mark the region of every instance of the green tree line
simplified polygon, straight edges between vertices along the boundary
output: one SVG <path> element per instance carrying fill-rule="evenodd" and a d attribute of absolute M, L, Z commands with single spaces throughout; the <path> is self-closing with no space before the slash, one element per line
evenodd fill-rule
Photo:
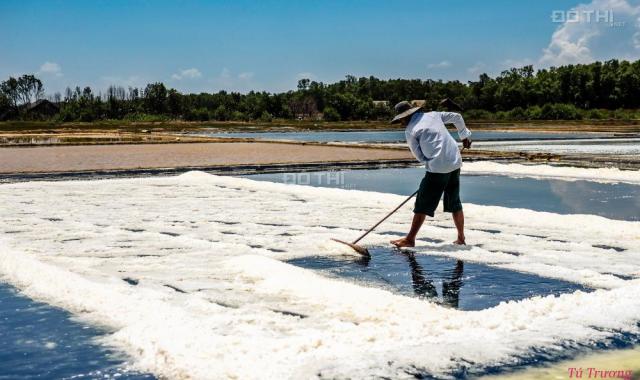
<path fill-rule="evenodd" d="M 640 61 L 610 60 L 605 62 L 571 65 L 536 70 L 531 66 L 509 69 L 494 77 L 483 74 L 474 82 L 410 79 L 379 79 L 372 76 L 359 78 L 349 75 L 343 80 L 330 84 L 304 79 L 300 80 L 296 90 L 281 93 L 251 92 L 245 94 L 222 91 L 215 93 L 183 94 L 160 83 L 152 83 L 143 88 L 109 87 L 106 92 L 97 94 L 89 87 L 71 89 L 49 96 L 50 100 L 58 104 L 61 111 L 53 117 L 59 121 L 90 121 L 106 119 L 147 120 L 179 119 L 190 121 L 226 120 L 247 121 L 252 120 L 269 121 L 275 118 L 290 119 L 303 118 L 307 119 L 322 118 L 329 121 L 348 120 L 386 120 L 393 114 L 392 105 L 401 100 L 426 100 L 425 108 L 435 109 L 440 100 L 448 97 L 465 108 L 465 116 L 475 119 L 531 119 L 638 118 L 640 105 Z M 16 119 L 30 117 L 21 111 L 21 106 L 43 97 L 42 82 L 31 74 L 17 78 L 10 78 L 0 84 L 0 115 L 7 114 Z"/>

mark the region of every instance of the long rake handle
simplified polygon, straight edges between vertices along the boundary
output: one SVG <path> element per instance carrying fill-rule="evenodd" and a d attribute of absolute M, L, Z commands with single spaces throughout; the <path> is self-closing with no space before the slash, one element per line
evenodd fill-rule
<path fill-rule="evenodd" d="M 390 212 L 373 226 L 353 242 L 352 244 L 356 244 L 371 232 L 379 225 L 387 219 L 399 209 L 403 206 L 412 198 L 418 193 L 418 190 L 417 190 L 405 200 L 403 202 Z"/>

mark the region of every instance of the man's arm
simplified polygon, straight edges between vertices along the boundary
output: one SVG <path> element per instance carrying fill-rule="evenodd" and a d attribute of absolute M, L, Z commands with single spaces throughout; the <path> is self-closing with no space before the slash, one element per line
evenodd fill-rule
<path fill-rule="evenodd" d="M 440 112 L 441 118 L 444 124 L 453 124 L 457 129 L 460 140 L 462 140 L 465 148 L 470 147 L 471 143 L 469 138 L 471 135 L 471 131 L 467 128 L 463 118 L 459 113 L 449 112 Z"/>
<path fill-rule="evenodd" d="M 406 137 L 407 143 L 411 152 L 418 161 L 422 163 L 426 163 L 428 161 L 424 154 L 423 154 L 422 150 L 420 146 L 420 142 L 418 138 L 409 133 L 406 133 Z"/>

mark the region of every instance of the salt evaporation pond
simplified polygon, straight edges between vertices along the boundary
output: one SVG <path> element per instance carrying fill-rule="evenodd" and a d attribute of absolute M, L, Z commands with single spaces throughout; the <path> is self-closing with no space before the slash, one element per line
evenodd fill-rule
<path fill-rule="evenodd" d="M 463 249 L 449 245 L 453 232 L 448 216 L 439 215 L 426 226 L 412 259 L 383 247 L 406 229 L 410 208 L 391 218 L 382 230 L 372 234 L 367 241 L 385 262 L 369 261 L 370 273 L 388 264 L 397 275 L 391 285 L 380 282 L 366 286 L 359 280 L 331 272 L 330 265 L 313 271 L 287 263 L 319 256 L 348 272 L 363 264 L 347 249 L 329 241 L 332 236 L 350 239 L 403 199 L 400 195 L 289 185 L 194 173 L 173 177 L 0 185 L 0 198 L 5 206 L 0 211 L 0 271 L 4 279 L 34 298 L 62 307 L 84 320 L 105 325 L 113 331 L 102 340 L 129 354 L 138 368 L 161 376 L 206 378 L 235 377 L 247 378 L 356 377 L 466 376 L 568 357 L 595 348 L 621 347 L 638 342 L 640 239 L 637 222 L 608 219 L 593 215 L 569 215 L 470 203 L 466 204 L 469 246 Z M 587 178 L 635 183 L 635 173 L 505 165 L 500 172 L 524 173 L 528 171 L 566 179 Z M 502 273 L 528 283 L 546 283 L 547 292 L 521 288 L 517 296 L 504 292 L 483 305 L 479 300 L 488 278 Z M 459 309 L 451 306 L 458 260 L 464 261 L 458 295 Z M 515 300 L 493 306 L 499 298 Z M 469 166 L 480 173 L 490 167 Z M 553 294 L 545 297 L 527 297 L 533 294 Z"/>
<path fill-rule="evenodd" d="M 225 133 L 200 131 L 188 133 L 194 135 L 216 137 L 250 138 L 272 140 L 284 140 L 318 142 L 351 142 L 374 143 L 396 143 L 405 141 L 404 128 L 399 128 L 395 130 L 367 131 L 306 131 L 284 132 L 229 132 Z M 473 139 L 479 141 L 493 141 L 544 140 L 573 139 L 587 139 L 609 137 L 613 137 L 613 133 L 548 132 L 490 131 L 478 130 L 473 132 Z M 457 138 L 456 132 L 451 133 Z"/>
<path fill-rule="evenodd" d="M 464 202 L 526 209 L 564 214 L 592 214 L 614 219 L 640 221 L 640 186 L 635 184 L 619 183 L 601 183 L 584 180 L 567 181 L 566 179 L 540 178 L 517 178 L 510 176 L 468 174 L 461 176 L 461 196 Z M 394 168 L 367 170 L 323 171 L 300 173 L 275 173 L 251 175 L 246 177 L 258 180 L 316 186 L 380 192 L 408 195 L 416 190 L 424 174 L 424 168 L 414 167 L 412 168 Z M 474 164 L 465 164 L 465 168 L 474 167 Z"/>
<path fill-rule="evenodd" d="M 634 155 L 640 154 L 640 141 L 637 134 L 624 137 L 609 133 L 563 132 L 549 132 L 491 131 L 477 130 L 473 132 L 472 139 L 476 142 L 473 149 L 483 149 L 488 150 L 564 154 Z M 251 138 L 262 140 L 284 140 L 314 142 L 367 143 L 378 143 L 390 145 L 405 145 L 404 131 L 400 129 L 389 131 L 356 131 L 334 132 L 330 131 L 286 132 L 195 132 L 190 134 L 202 136 L 217 137 Z M 449 131 L 456 139 L 458 133 Z"/>
<path fill-rule="evenodd" d="M 520 300 L 536 296 L 559 295 L 579 290 L 588 291 L 590 289 L 574 283 L 491 267 L 486 265 L 471 263 L 465 263 L 461 260 L 438 256 L 416 255 L 408 250 L 391 250 L 387 248 L 375 247 L 370 250 L 371 257 L 354 260 L 352 256 L 332 257 L 313 256 L 289 260 L 286 262 L 302 267 L 316 270 L 324 274 L 353 280 L 364 286 L 375 286 L 400 294 L 422 298 L 449 307 L 465 310 L 481 310 L 496 306 L 502 302 Z"/>
<path fill-rule="evenodd" d="M 135 380 L 156 378 L 151 375 L 128 370 L 125 363 L 128 358 L 115 350 L 107 348 L 98 342 L 97 338 L 104 335 L 106 331 L 72 320 L 69 312 L 39 302 L 35 302 L 20 294 L 5 284 L 0 283 L 0 348 L 0 379 L 31 379 L 35 378 L 56 379 L 93 379 L 98 378 Z"/>
<path fill-rule="evenodd" d="M 541 140 L 524 142 L 520 141 L 514 142 L 480 142 L 473 147 L 475 148 L 502 151 L 509 151 L 563 154 L 578 154 L 623 155 L 640 155 L 640 139 L 635 138 L 619 139 L 608 139 L 585 139 L 546 141 Z"/>

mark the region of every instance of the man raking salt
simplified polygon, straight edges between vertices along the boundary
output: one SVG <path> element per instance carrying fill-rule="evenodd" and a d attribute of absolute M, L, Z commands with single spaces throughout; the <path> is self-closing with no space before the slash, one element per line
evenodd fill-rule
<path fill-rule="evenodd" d="M 408 146 L 415 158 L 426 166 L 426 173 L 420 184 L 416 197 L 413 220 L 409 233 L 403 238 L 391 241 L 396 247 L 414 247 L 416 237 L 427 215 L 432 217 L 443 195 L 444 211 L 452 213 L 454 223 L 457 229 L 457 238 L 453 244 L 465 245 L 464 222 L 464 215 L 459 194 L 460 186 L 460 169 L 462 165 L 462 158 L 456 142 L 447 129 L 445 124 L 453 124 L 456 128 L 465 148 L 471 148 L 471 133 L 467 128 L 461 115 L 453 112 L 419 112 L 422 107 L 412 107 L 408 101 L 403 101 L 395 105 L 396 115 L 390 123 L 400 123 L 405 126 L 405 134 Z"/>

